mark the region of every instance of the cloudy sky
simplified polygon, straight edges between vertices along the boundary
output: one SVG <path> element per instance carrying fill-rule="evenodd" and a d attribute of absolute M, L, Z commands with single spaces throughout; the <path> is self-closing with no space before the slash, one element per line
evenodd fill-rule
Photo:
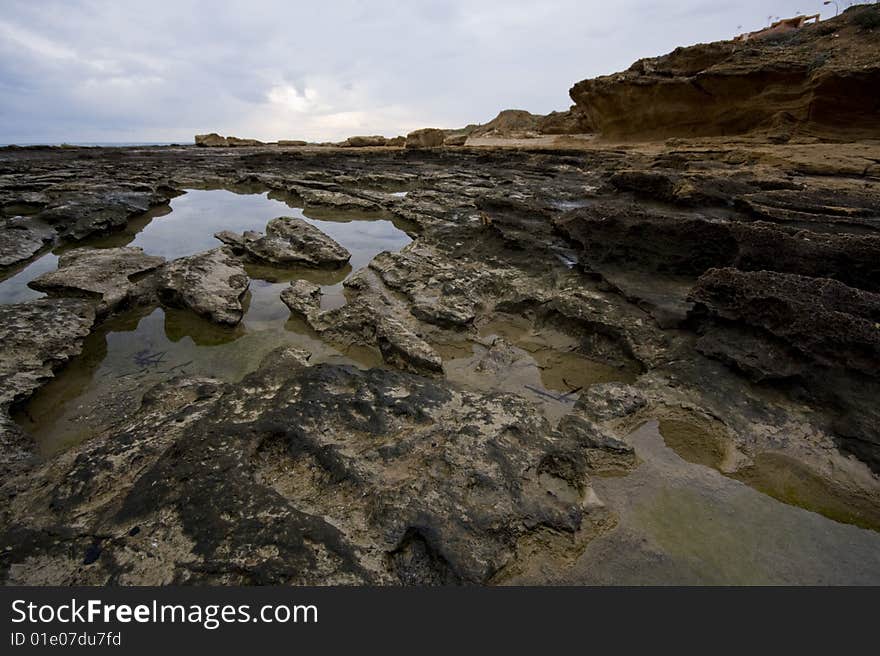
<path fill-rule="evenodd" d="M 637 58 L 665 53 L 677 46 L 726 38 L 767 24 L 769 15 L 783 17 L 822 10 L 821 0 L 527 0 L 415 0 L 396 2 L 392 0 L 233 0 L 206 2 L 187 0 L 0 0 L 0 143 L 114 141 L 190 141 L 194 133 L 210 131 L 263 139 L 337 140 L 354 134 L 402 134 L 419 126 L 455 127 L 490 119 L 502 108 L 523 108 L 540 114 L 569 107 L 568 88 L 577 80 L 624 69 Z"/>

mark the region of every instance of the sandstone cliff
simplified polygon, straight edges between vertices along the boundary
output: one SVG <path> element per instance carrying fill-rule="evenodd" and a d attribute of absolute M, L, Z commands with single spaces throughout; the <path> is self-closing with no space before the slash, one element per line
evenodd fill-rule
<path fill-rule="evenodd" d="M 569 91 L 582 122 L 607 137 L 637 139 L 729 135 L 760 133 L 781 141 L 794 136 L 852 139 L 880 138 L 880 6 L 864 5 L 851 8 L 840 16 L 784 34 L 742 42 L 726 41 L 680 48 L 664 56 L 639 60 L 624 72 L 578 82 Z"/>

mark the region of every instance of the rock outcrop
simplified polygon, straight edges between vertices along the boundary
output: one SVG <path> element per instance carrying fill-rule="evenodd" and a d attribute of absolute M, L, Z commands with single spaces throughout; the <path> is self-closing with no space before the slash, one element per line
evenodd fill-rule
<path fill-rule="evenodd" d="M 196 146 L 207 147 L 233 147 L 256 146 L 265 145 L 261 141 L 254 139 L 240 138 L 232 136 L 225 137 L 215 133 L 196 135 L 194 138 Z"/>
<path fill-rule="evenodd" d="M 249 279 L 241 263 L 224 248 L 218 248 L 172 261 L 165 265 L 159 273 L 158 284 L 158 294 L 162 302 L 170 306 L 188 308 L 216 323 L 234 325 L 241 321 L 243 316 L 242 297 L 249 286 Z"/>
<path fill-rule="evenodd" d="M 691 299 L 698 303 L 697 314 L 705 309 L 714 317 L 754 329 L 757 343 L 763 335 L 768 351 L 786 354 L 782 360 L 795 364 L 805 359 L 830 369 L 848 369 L 870 376 L 880 376 L 877 365 L 880 356 L 880 295 L 852 288 L 834 280 L 763 271 L 746 272 L 733 269 L 713 269 L 702 275 L 691 293 Z M 792 369 L 787 366 L 784 374 Z"/>
<path fill-rule="evenodd" d="M 204 134 L 195 135 L 194 140 L 196 146 L 207 147 L 225 147 L 229 145 L 227 138 L 215 133 L 210 133 Z"/>
<path fill-rule="evenodd" d="M 277 217 L 267 224 L 265 235 L 249 230 L 241 235 L 228 231 L 217 233 L 215 237 L 225 243 L 237 254 L 241 254 L 254 261 L 263 262 L 278 265 L 300 265 L 316 267 L 340 267 L 347 263 L 352 255 L 343 247 L 316 227 L 304 220 L 296 217 Z"/>
<path fill-rule="evenodd" d="M 796 134 L 851 138 L 877 138 L 880 134 L 880 101 L 873 90 L 880 87 L 880 49 L 872 31 L 863 27 L 864 17 L 880 14 L 880 7 L 867 5 L 851 8 L 838 17 L 785 34 L 744 43 L 729 41 L 679 48 L 667 55 L 639 60 L 626 71 L 579 82 L 569 90 L 579 116 L 603 136 L 618 139 L 647 139 L 761 133 L 779 141 Z"/>
<path fill-rule="evenodd" d="M 316 313 L 320 310 L 320 299 L 322 291 L 319 285 L 305 280 L 295 280 L 290 283 L 290 286 L 281 292 L 281 299 L 288 307 L 292 312 L 305 316 L 310 316 Z"/>
<path fill-rule="evenodd" d="M 350 137 L 340 144 L 343 147 L 379 147 L 386 146 L 388 141 L 384 136 L 378 135 L 373 135 L 369 136 L 354 136 Z"/>

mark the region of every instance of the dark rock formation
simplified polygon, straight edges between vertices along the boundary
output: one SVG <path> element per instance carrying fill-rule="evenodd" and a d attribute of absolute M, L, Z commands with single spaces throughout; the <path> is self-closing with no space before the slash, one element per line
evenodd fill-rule
<path fill-rule="evenodd" d="M 52 467 L 42 467 L 31 474 L 40 484 L 6 481 L 7 491 L 21 485 L 13 505 L 41 510 L 25 527 L 0 520 L 0 539 L 7 548 L 0 569 L 6 582 L 34 582 L 41 574 L 35 563 L 53 563 L 53 580 L 67 582 L 265 584 L 387 583 L 409 584 L 486 583 L 523 556 L 517 544 L 531 536 L 562 535 L 575 554 L 585 538 L 608 521 L 606 510 L 591 503 L 586 451 L 626 452 L 625 445 L 583 440 L 595 430 L 581 419 L 577 431 L 553 432 L 527 402 L 513 395 L 473 393 L 406 373 L 328 366 L 304 367 L 304 353 L 290 349 L 275 353 L 239 386 L 221 386 L 209 380 L 178 380 L 151 391 L 137 417 L 79 449 L 64 480 L 53 479 Z M 86 568 L 68 554 L 86 551 L 85 535 L 115 536 L 101 541 L 101 556 Z M 53 526 L 54 541 L 38 539 L 46 526 Z M 149 564 L 142 561 L 145 548 L 150 550 Z"/>
<path fill-rule="evenodd" d="M 828 368 L 850 369 L 869 376 L 880 376 L 877 364 L 880 360 L 880 295 L 852 288 L 834 280 L 763 271 L 745 272 L 732 269 L 714 269 L 701 276 L 691 293 L 691 299 L 701 305 L 696 310 L 699 314 L 704 308 L 714 317 L 753 328 L 751 340 L 760 340 L 764 335 L 770 348 L 782 362 L 795 362 L 804 359 Z M 715 341 L 714 348 L 723 348 L 723 344 Z M 786 375 L 790 372 L 786 369 L 779 374 Z"/>

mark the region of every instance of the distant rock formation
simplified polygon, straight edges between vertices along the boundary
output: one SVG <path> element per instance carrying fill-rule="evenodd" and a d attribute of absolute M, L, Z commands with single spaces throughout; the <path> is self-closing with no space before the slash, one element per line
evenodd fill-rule
<path fill-rule="evenodd" d="M 342 147 L 367 147 L 384 146 L 387 144 L 387 140 L 384 136 L 378 135 L 374 135 L 372 136 L 354 136 L 350 137 L 340 144 Z"/>
<path fill-rule="evenodd" d="M 578 82 L 570 91 L 579 120 L 607 137 L 637 139 L 729 135 L 760 133 L 772 139 L 785 141 L 796 133 L 808 136 L 855 139 L 880 137 L 880 39 L 876 38 L 880 20 L 880 5 L 862 5 L 847 10 L 839 17 L 791 31 L 745 42 L 726 41 L 680 48 L 664 56 L 639 60 L 623 72 Z"/>
<path fill-rule="evenodd" d="M 435 128 L 423 128 L 408 133 L 406 137 L 405 147 L 411 149 L 433 148 L 443 146 L 445 141 L 446 136 L 443 130 Z"/>
<path fill-rule="evenodd" d="M 197 146 L 206 147 L 224 147 L 228 146 L 228 142 L 226 138 L 216 133 L 195 135 L 194 139 Z"/>
<path fill-rule="evenodd" d="M 195 145 L 203 147 L 231 147 L 254 146 L 264 145 L 263 142 L 253 139 L 244 139 L 232 136 L 226 137 L 220 135 L 216 133 L 195 135 Z"/>
<path fill-rule="evenodd" d="M 509 138 L 532 138 L 547 135 L 578 134 L 591 131 L 587 125 L 582 124 L 577 114 L 571 110 L 562 112 L 553 112 L 547 115 L 534 114 L 524 110 L 508 109 L 501 111 L 495 118 L 484 124 L 473 124 L 459 129 L 446 131 L 445 145 L 464 145 L 470 137 Z"/>

